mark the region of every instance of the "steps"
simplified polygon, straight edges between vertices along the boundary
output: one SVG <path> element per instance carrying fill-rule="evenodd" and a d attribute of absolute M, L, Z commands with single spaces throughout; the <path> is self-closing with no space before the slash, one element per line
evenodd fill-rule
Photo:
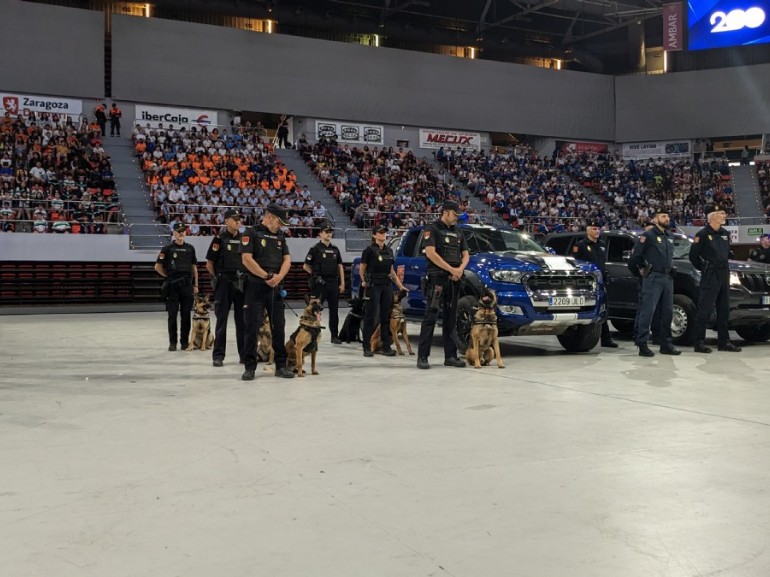
<path fill-rule="evenodd" d="M 751 166 L 738 166 L 731 168 L 731 172 L 733 188 L 733 198 L 736 216 L 741 218 L 741 224 L 763 224 L 765 220 L 762 208 L 762 200 L 755 167 Z"/>

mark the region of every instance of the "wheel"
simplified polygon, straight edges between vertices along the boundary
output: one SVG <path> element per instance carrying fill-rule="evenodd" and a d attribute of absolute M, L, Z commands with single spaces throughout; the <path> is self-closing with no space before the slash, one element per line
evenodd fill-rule
<path fill-rule="evenodd" d="M 611 319 L 612 324 L 616 330 L 617 330 L 621 333 L 629 333 L 633 332 L 634 328 L 634 320 L 626 319 Z"/>
<path fill-rule="evenodd" d="M 458 355 L 464 355 L 470 342 L 470 334 L 473 320 L 478 304 L 477 296 L 467 295 L 458 300 L 455 329 L 455 343 L 458 349 Z"/>
<path fill-rule="evenodd" d="M 586 352 L 594 348 L 598 343 L 601 337 L 602 323 L 596 323 L 589 325 L 579 325 L 557 337 L 561 345 L 569 352 Z"/>
<path fill-rule="evenodd" d="M 694 339 L 695 318 L 697 310 L 695 303 L 688 297 L 684 295 L 674 294 L 673 314 L 671 326 L 672 340 L 675 345 L 688 346 L 692 344 Z"/>
<path fill-rule="evenodd" d="M 765 325 L 747 326 L 742 326 L 735 329 L 736 333 L 744 340 L 750 342 L 764 342 L 770 339 L 770 324 L 763 324 Z"/>

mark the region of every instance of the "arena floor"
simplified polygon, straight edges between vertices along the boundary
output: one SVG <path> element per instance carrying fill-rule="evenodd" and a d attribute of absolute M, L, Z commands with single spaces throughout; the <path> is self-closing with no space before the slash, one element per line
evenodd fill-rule
<path fill-rule="evenodd" d="M 639 358 L 631 342 L 621 341 L 621 349 L 576 355 L 565 354 L 554 337 L 504 339 L 505 370 L 443 368 L 439 348 L 434 346 L 433 370 L 417 371 L 414 357 L 364 359 L 358 346 L 322 344 L 318 376 L 289 380 L 277 379 L 259 367 L 256 381 L 241 382 L 242 368 L 231 354 L 223 368 L 212 368 L 209 352 L 166 352 L 165 315 L 150 313 L 0 316 L 0 346 L 4 352 L 0 404 L 0 565 L 5 576 L 108 577 L 368 577 L 375 576 L 534 577 L 765 576 L 770 574 L 768 464 L 770 460 L 770 344 L 746 346 L 743 353 Z M 296 326 L 296 318 L 287 311 L 287 329 Z M 415 345 L 418 325 L 410 325 Z"/>

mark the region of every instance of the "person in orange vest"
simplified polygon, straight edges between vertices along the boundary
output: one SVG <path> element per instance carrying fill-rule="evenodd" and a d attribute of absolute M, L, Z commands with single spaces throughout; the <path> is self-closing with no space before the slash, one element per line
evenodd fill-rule
<path fill-rule="evenodd" d="M 122 111 L 117 107 L 116 103 L 113 103 L 109 112 L 110 126 L 110 134 L 113 138 L 115 136 L 120 137 L 120 119 L 122 116 Z"/>

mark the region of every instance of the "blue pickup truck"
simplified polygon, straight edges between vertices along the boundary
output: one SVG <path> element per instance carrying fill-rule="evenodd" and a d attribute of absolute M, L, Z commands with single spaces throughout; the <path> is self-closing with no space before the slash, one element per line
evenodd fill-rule
<path fill-rule="evenodd" d="M 498 327 L 500 336 L 525 335 L 555 335 L 563 347 L 570 352 L 585 352 L 595 347 L 600 338 L 602 321 L 606 319 L 605 293 L 601 273 L 593 264 L 551 254 L 524 234 L 515 230 L 484 225 L 462 224 L 461 228 L 467 240 L 471 255 L 470 261 L 465 271 L 458 305 L 456 339 L 461 354 L 468 346 L 472 319 L 483 287 L 492 288 L 498 295 Z M 404 235 L 390 240 L 390 245 L 395 255 L 395 269 L 403 271 L 403 282 L 410 292 L 403 306 L 405 314 L 413 320 L 421 320 L 427 306 L 421 290 L 421 280 L 427 273 L 427 260 L 424 254 L 423 227 L 415 227 L 406 231 Z M 353 261 L 351 285 L 354 294 L 359 294 L 359 258 Z"/>

